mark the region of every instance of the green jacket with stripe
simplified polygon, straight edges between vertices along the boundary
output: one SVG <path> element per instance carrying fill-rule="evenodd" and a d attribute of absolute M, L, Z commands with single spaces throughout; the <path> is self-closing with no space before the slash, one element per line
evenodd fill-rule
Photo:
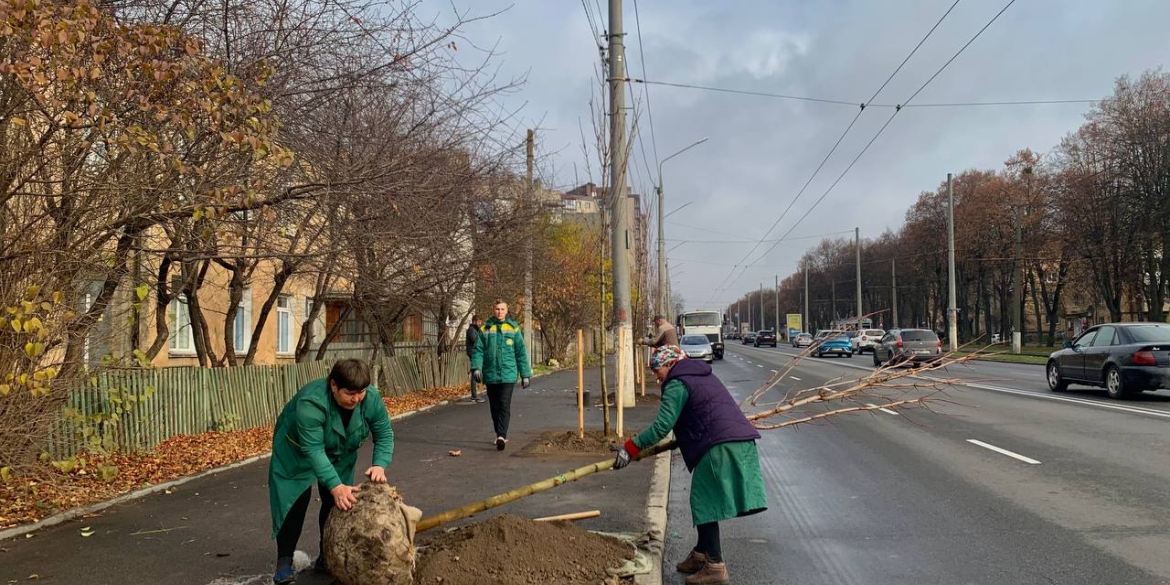
<path fill-rule="evenodd" d="M 472 350 L 471 357 L 471 366 L 473 370 L 481 370 L 485 384 L 514 384 L 521 378 L 531 378 L 532 374 L 521 330 L 518 324 L 512 319 L 499 320 L 493 317 L 487 321 Z"/>

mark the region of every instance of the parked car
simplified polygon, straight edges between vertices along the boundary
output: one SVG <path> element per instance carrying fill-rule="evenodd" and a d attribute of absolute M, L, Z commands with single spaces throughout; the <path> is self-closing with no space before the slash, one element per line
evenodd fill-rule
<path fill-rule="evenodd" d="M 714 357 L 714 351 L 708 338 L 704 335 L 684 335 L 680 340 L 680 347 L 689 359 L 699 359 L 711 364 Z"/>
<path fill-rule="evenodd" d="M 1142 391 L 1170 388 L 1170 323 L 1112 323 L 1092 327 L 1073 340 L 1065 341 L 1064 348 L 1051 354 L 1047 363 L 1046 371 L 1049 388 L 1055 392 L 1064 391 L 1072 383 L 1104 387 L 1111 398 L 1124 399 Z"/>
<path fill-rule="evenodd" d="M 791 343 L 792 347 L 797 348 L 804 347 L 808 347 L 812 345 L 813 339 L 812 335 L 808 333 L 801 333 L 798 335 L 793 337 Z"/>
<path fill-rule="evenodd" d="M 823 340 L 817 345 L 814 352 L 817 357 L 823 358 L 826 354 L 841 355 L 851 358 L 853 354 L 852 345 L 848 336 L 842 333 L 841 335 Z"/>
<path fill-rule="evenodd" d="M 755 347 L 759 347 L 769 345 L 774 348 L 777 347 L 777 340 L 775 332 L 771 330 L 762 330 L 757 333 L 753 342 Z"/>
<path fill-rule="evenodd" d="M 742 339 L 742 344 L 746 345 L 753 344 L 755 340 L 756 334 L 755 332 L 750 332 L 750 331 L 743 334 Z"/>
<path fill-rule="evenodd" d="M 880 329 L 863 329 L 855 336 L 851 338 L 854 353 L 862 354 L 867 351 L 873 352 L 875 347 L 886 332 Z"/>
<path fill-rule="evenodd" d="M 941 340 L 935 332 L 927 329 L 891 329 L 881 339 L 879 345 L 874 348 L 873 363 L 876 368 L 884 364 L 895 365 L 906 363 L 915 364 L 933 361 L 942 356 L 942 345 Z"/>

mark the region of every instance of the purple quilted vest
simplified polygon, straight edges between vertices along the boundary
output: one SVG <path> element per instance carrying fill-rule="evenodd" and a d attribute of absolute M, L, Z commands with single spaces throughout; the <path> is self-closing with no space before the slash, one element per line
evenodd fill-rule
<path fill-rule="evenodd" d="M 720 443 L 760 439 L 760 435 L 746 418 L 729 392 L 719 379 L 713 375 L 711 366 L 697 360 L 683 359 L 672 368 L 663 385 L 674 379 L 681 381 L 688 389 L 689 397 L 673 430 L 685 463 L 689 471 L 693 471 L 709 449 Z"/>

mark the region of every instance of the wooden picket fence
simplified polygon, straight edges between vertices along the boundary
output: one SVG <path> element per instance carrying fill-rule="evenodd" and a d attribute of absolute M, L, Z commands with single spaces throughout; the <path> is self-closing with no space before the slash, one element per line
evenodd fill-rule
<path fill-rule="evenodd" d="M 180 367 L 148 370 L 125 370 L 100 373 L 88 386 L 70 391 L 62 413 L 51 430 L 45 449 L 55 460 L 79 454 L 95 433 L 121 452 L 139 452 L 149 450 L 171 437 L 217 430 L 237 430 L 272 425 L 287 401 L 307 382 L 327 376 L 333 361 L 315 361 L 285 365 L 262 365 L 221 368 Z M 469 366 L 466 354 L 450 353 L 440 358 L 432 353 L 380 357 L 373 365 L 374 382 L 384 396 L 399 396 L 432 387 L 456 385 L 467 382 Z M 94 422 L 115 413 L 119 416 L 116 422 Z"/>

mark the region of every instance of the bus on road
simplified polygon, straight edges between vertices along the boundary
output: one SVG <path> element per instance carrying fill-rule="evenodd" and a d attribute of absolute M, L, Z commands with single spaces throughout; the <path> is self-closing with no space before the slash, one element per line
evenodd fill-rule
<path fill-rule="evenodd" d="M 715 359 L 721 360 L 724 356 L 723 322 L 721 313 L 717 311 L 697 310 L 679 314 L 676 319 L 676 329 L 680 338 L 684 335 L 706 335 L 712 347 Z"/>

